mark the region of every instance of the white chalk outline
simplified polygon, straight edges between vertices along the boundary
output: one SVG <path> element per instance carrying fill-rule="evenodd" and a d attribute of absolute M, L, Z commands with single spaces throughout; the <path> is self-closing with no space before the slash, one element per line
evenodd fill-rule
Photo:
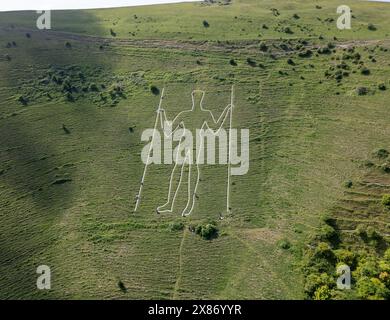
<path fill-rule="evenodd" d="M 181 138 L 185 136 L 185 126 L 183 121 L 178 124 L 174 130 L 173 128 L 173 124 L 178 117 L 183 113 L 192 112 L 196 106 L 194 97 L 195 93 L 201 93 L 202 95 L 199 105 L 201 110 L 204 111 L 209 112 L 214 123 L 214 124 L 218 124 L 224 116 L 224 118 L 217 131 L 212 130 L 206 120 L 202 125 L 199 132 L 201 144 L 198 150 L 202 150 L 203 146 L 203 140 L 201 136 L 202 128 L 203 130 L 206 126 L 215 137 L 222 128 L 226 120 L 227 114 L 225 111 L 230 111 L 229 131 L 229 135 L 228 168 L 227 197 L 226 209 L 227 213 L 230 213 L 230 198 L 231 152 L 231 138 L 232 120 L 234 104 L 234 85 L 231 86 L 231 99 L 230 104 L 226 106 L 217 121 L 216 119 L 211 111 L 203 108 L 203 101 L 206 92 L 202 90 L 193 90 L 191 94 L 192 100 L 192 108 L 189 110 L 184 110 L 178 113 L 172 122 L 171 128 L 171 132 L 167 135 L 164 129 L 164 123 L 162 117 L 160 117 L 161 126 L 165 137 L 171 137 L 178 128 L 183 129 L 183 134 L 180 138 L 180 140 L 176 150 L 180 150 L 181 142 L 182 144 Z M 175 201 L 182 182 L 183 174 L 186 162 L 188 158 L 188 179 L 187 183 L 191 184 L 191 173 L 192 159 L 190 151 L 188 151 L 181 166 L 180 178 L 173 197 L 170 209 L 160 210 L 164 206 L 168 205 L 171 197 L 172 187 L 172 180 L 178 161 L 179 152 L 177 152 L 175 164 L 170 177 L 167 202 L 156 209 L 157 213 L 172 213 L 173 211 Z M 164 95 L 164 88 L 161 95 L 154 126 L 151 143 L 148 154 L 148 159 L 146 162 L 139 191 L 136 197 L 137 202 L 134 211 L 135 213 L 139 206 L 143 187 L 153 143 L 155 133 L 159 116 L 162 112 L 164 113 L 165 123 L 168 123 L 164 109 L 161 109 L 161 105 Z M 197 156 L 197 179 L 192 196 L 190 193 L 190 187 L 188 187 L 188 198 L 186 206 L 181 213 L 182 216 L 187 216 L 191 214 L 195 205 L 196 190 L 197 190 L 200 178 L 199 161 L 200 151 Z M 188 212 L 188 207 L 192 199 L 192 204 L 190 209 Z"/>

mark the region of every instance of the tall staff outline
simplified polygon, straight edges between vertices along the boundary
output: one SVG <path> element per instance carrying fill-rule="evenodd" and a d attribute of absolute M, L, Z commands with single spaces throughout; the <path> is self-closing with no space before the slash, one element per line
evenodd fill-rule
<path fill-rule="evenodd" d="M 153 133 L 151 142 L 150 147 L 148 151 L 148 158 L 144 167 L 144 169 L 140 184 L 140 187 L 138 193 L 136 197 L 136 204 L 133 212 L 135 213 L 137 211 L 140 204 L 143 189 L 145 177 L 147 172 L 147 168 L 149 164 L 151 152 L 153 146 L 155 133 L 157 129 L 156 128 L 158 123 L 161 106 L 164 95 L 165 88 L 163 88 L 161 94 L 159 104 L 156 112 L 156 116 Z"/>

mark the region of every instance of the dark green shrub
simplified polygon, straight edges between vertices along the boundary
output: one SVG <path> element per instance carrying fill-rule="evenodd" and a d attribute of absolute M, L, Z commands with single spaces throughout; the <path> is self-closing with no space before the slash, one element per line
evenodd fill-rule
<path fill-rule="evenodd" d="M 120 290 L 125 293 L 126 291 L 127 293 L 127 289 L 122 281 L 118 281 L 118 282 L 117 284 Z"/>
<path fill-rule="evenodd" d="M 312 56 L 312 51 L 308 49 L 309 50 L 302 51 L 298 53 L 298 56 L 303 58 L 307 58 L 311 56 Z"/>
<path fill-rule="evenodd" d="M 379 158 L 382 158 L 383 159 L 388 157 L 390 153 L 386 149 L 382 148 L 378 149 L 378 150 L 374 152 L 374 155 Z"/>
<path fill-rule="evenodd" d="M 182 231 L 184 228 L 184 223 L 182 222 L 171 222 L 169 225 L 169 229 L 172 231 Z"/>
<path fill-rule="evenodd" d="M 28 99 L 25 97 L 21 95 L 18 97 L 18 101 L 23 105 L 26 106 L 28 103 Z"/>
<path fill-rule="evenodd" d="M 251 67 L 255 67 L 256 66 L 256 62 L 252 59 L 251 58 L 247 58 L 247 64 L 251 66 Z"/>
<path fill-rule="evenodd" d="M 206 28 L 207 28 L 211 25 L 207 22 L 209 21 L 204 20 L 203 22 L 203 26 Z"/>
<path fill-rule="evenodd" d="M 344 185 L 346 188 L 351 188 L 353 186 L 353 182 L 350 180 L 349 180 L 345 182 Z"/>
<path fill-rule="evenodd" d="M 267 52 L 268 50 L 268 46 L 264 43 L 262 42 L 260 45 L 260 50 L 264 52 Z"/>
<path fill-rule="evenodd" d="M 384 91 L 387 89 L 385 84 L 383 83 L 382 83 L 378 85 L 378 89 Z"/>
<path fill-rule="evenodd" d="M 363 67 L 361 70 L 361 74 L 365 75 L 369 75 L 370 74 L 370 70 L 366 67 Z"/>
<path fill-rule="evenodd" d="M 377 30 L 376 26 L 371 23 L 369 23 L 367 27 L 368 29 L 368 30 L 372 31 L 376 31 Z"/>
<path fill-rule="evenodd" d="M 89 90 L 95 92 L 99 91 L 98 86 L 96 84 L 92 83 L 91 85 L 90 83 Z"/>
<path fill-rule="evenodd" d="M 151 92 L 155 95 L 157 95 L 161 92 L 160 91 L 156 86 L 152 85 L 150 88 Z"/>
<path fill-rule="evenodd" d="M 279 248 L 286 250 L 290 248 L 291 247 L 291 243 L 286 239 L 281 239 L 283 240 L 280 240 L 278 244 Z"/>
<path fill-rule="evenodd" d="M 116 33 L 113 29 L 110 29 L 110 33 L 112 37 L 116 37 L 117 34 Z"/>
<path fill-rule="evenodd" d="M 229 63 L 231 64 L 229 65 L 236 66 L 237 66 L 237 64 L 235 60 L 234 59 L 230 59 Z"/>

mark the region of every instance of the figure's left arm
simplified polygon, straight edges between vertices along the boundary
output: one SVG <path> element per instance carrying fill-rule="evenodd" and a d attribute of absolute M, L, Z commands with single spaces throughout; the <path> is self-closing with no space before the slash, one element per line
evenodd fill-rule
<path fill-rule="evenodd" d="M 215 126 L 216 130 L 217 129 L 221 128 L 225 121 L 228 116 L 230 109 L 231 111 L 232 106 L 229 104 L 223 111 L 218 119 L 215 119 L 215 118 L 211 116 L 213 124 L 213 128 Z M 211 115 L 211 112 L 210 113 Z"/>

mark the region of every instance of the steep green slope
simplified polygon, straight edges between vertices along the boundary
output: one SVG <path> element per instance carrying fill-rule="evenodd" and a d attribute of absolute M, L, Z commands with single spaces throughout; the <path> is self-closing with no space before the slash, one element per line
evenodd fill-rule
<path fill-rule="evenodd" d="M 389 87 L 389 5 L 382 3 L 349 2 L 355 16 L 351 30 L 341 31 L 326 18 L 337 18 L 335 1 L 320 2 L 321 10 L 309 1 L 279 2 L 246 0 L 226 5 L 184 4 L 103 10 L 53 12 L 53 31 L 40 31 L 34 28 L 36 15 L 32 13 L 4 13 L 0 14 L 0 232 L 0 298 L 164 298 L 302 298 L 304 293 L 301 260 L 308 235 L 320 226 L 320 214 L 334 207 L 344 193 L 346 180 L 358 180 L 365 172 L 355 163 L 366 158 L 377 148 L 389 148 L 388 90 L 379 90 L 379 84 Z M 140 159 L 142 130 L 153 127 L 160 96 L 151 92 L 150 87 L 165 88 L 167 96 L 163 106 L 169 116 L 191 107 L 191 90 L 206 90 L 205 106 L 219 113 L 229 101 L 232 84 L 236 92 L 233 127 L 250 129 L 250 168 L 247 175 L 231 178 L 231 214 L 223 220 L 218 219 L 225 203 L 226 168 L 205 167 L 199 189 L 199 200 L 192 215 L 183 219 L 178 213 L 156 215 L 155 208 L 165 201 L 171 166 L 151 165 L 145 181 L 141 210 L 132 213 L 144 166 Z M 37 291 L 35 268 L 42 264 L 52 266 L 53 289 L 49 291 Z M 220 235 L 209 242 L 189 230 L 188 226 L 206 222 L 216 220 Z M 184 222 L 184 229 L 171 228 L 173 223 Z M 358 95 L 357 87 L 365 87 L 368 94 Z M 288 25 L 294 32 L 288 35 L 281 29 Z M 375 23 L 376 31 L 367 30 L 368 23 Z M 363 66 L 371 71 L 368 75 L 362 74 Z M 279 16 L 272 13 L 271 8 L 278 8 Z"/>

